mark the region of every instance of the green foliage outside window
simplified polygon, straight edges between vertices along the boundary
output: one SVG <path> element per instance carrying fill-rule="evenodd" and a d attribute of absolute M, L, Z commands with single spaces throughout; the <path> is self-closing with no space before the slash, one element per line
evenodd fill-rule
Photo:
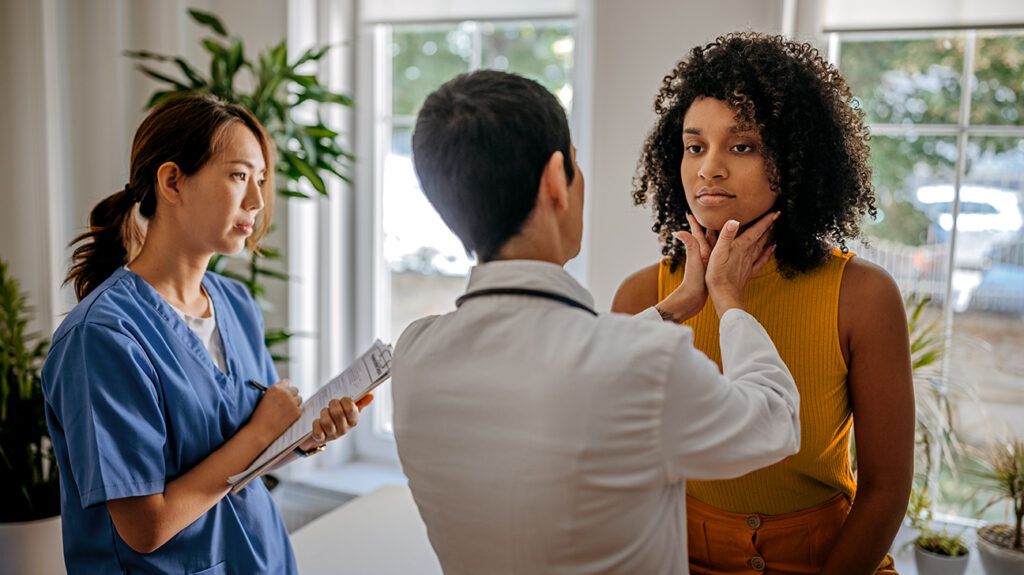
<path fill-rule="evenodd" d="M 915 247 L 929 242 L 925 235 L 931 219 L 913 204 L 910 192 L 922 184 L 953 184 L 957 153 L 955 136 L 925 136 L 914 131 L 915 126 L 930 125 L 957 126 L 961 103 L 961 82 L 964 71 L 966 34 L 948 33 L 932 37 L 888 40 L 850 40 L 842 42 L 839 65 L 849 82 L 869 124 L 893 126 L 906 131 L 906 136 L 877 135 L 872 138 L 872 163 L 882 219 L 867 226 L 868 235 Z M 1024 34 L 987 34 L 979 33 L 975 47 L 970 120 L 972 125 L 1021 126 L 1024 122 Z M 1017 151 L 1019 138 L 991 138 L 981 143 L 973 142 L 967 157 L 966 172 L 971 172 L 974 162 L 983 156 L 1002 158 Z"/>
<path fill-rule="evenodd" d="M 539 82 L 555 94 L 559 94 L 571 83 L 572 57 L 572 26 L 564 23 L 533 23 L 529 22 L 491 23 L 466 22 L 458 24 L 430 26 L 395 26 L 391 28 L 392 96 L 392 115 L 414 117 L 428 94 L 454 76 L 478 68 L 488 68 L 506 70 L 526 76 Z"/>

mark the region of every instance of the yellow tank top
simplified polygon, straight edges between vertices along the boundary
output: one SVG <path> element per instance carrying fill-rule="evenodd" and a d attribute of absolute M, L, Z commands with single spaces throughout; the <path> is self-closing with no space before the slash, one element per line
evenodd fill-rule
<path fill-rule="evenodd" d="M 852 500 L 856 489 L 849 458 L 849 441 L 852 424 L 852 412 L 847 381 L 848 370 L 840 347 L 838 325 L 839 294 L 843 271 L 853 253 L 843 254 L 836 250 L 826 263 L 814 271 L 787 280 L 780 274 L 774 260 L 749 281 L 744 293 L 747 310 L 764 326 L 793 375 L 801 396 L 801 450 L 795 455 L 773 465 L 732 480 L 688 481 L 688 495 L 725 511 L 740 513 L 782 514 L 810 508 L 843 492 Z M 718 317 L 710 299 L 700 313 L 683 323 L 693 329 L 696 347 L 721 366 Z M 670 294 L 683 280 L 683 265 L 673 273 L 666 259 L 659 265 L 658 300 Z"/>

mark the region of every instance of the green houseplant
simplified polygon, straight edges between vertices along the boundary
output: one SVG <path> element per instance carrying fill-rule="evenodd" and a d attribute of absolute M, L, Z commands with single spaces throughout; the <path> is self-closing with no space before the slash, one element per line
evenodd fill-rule
<path fill-rule="evenodd" d="M 915 564 L 918 572 L 936 575 L 961 575 L 966 571 L 969 553 L 969 549 L 962 538 L 962 534 L 951 535 L 946 530 L 938 531 L 931 528 L 932 514 L 932 505 L 927 487 L 915 487 L 912 491 L 907 513 L 911 527 L 919 533 L 909 544 L 914 547 Z"/>
<path fill-rule="evenodd" d="M 953 535 L 944 530 L 937 530 L 932 527 L 932 492 L 940 489 L 939 477 L 944 468 L 956 476 L 959 471 L 959 462 L 964 451 L 954 425 L 953 401 L 959 397 L 974 397 L 970 387 L 952 380 L 943 374 L 942 361 L 946 352 L 946 345 L 939 318 L 929 317 L 928 308 L 931 299 L 911 294 L 906 301 L 916 412 L 915 441 L 915 478 L 907 513 L 910 526 L 918 535 L 908 544 L 913 546 L 918 572 L 951 575 L 960 575 L 966 571 L 969 551 L 960 533 Z"/>
<path fill-rule="evenodd" d="M 326 175 L 331 174 L 349 183 L 353 156 L 344 148 L 340 134 L 324 124 L 319 113 L 320 105 L 352 106 L 352 100 L 346 95 L 329 90 L 311 70 L 329 51 L 331 46 L 313 47 L 289 62 L 287 52 L 287 42 L 283 40 L 261 52 L 253 60 L 247 56 L 241 39 L 230 35 L 223 23 L 213 14 L 192 9 L 187 11 L 192 21 L 212 33 L 201 42 L 210 59 L 207 73 L 180 56 L 169 56 L 146 51 L 130 51 L 125 54 L 138 62 L 138 71 L 164 85 L 149 98 L 147 109 L 179 94 L 196 92 L 209 94 L 247 108 L 266 128 L 276 147 L 276 172 L 279 194 L 286 197 L 309 197 L 305 190 L 310 188 L 318 195 L 327 196 Z M 271 261 L 281 259 L 280 250 L 264 246 L 242 263 L 238 258 L 216 257 L 210 261 L 210 269 L 244 283 L 265 311 L 270 307 L 265 297 L 265 279 L 288 280 L 287 275 L 273 268 Z M 268 328 L 265 335 L 266 343 L 272 349 L 294 335 L 285 330 Z M 292 113 L 296 108 L 310 106 L 317 106 L 315 117 L 309 121 L 300 120 Z M 282 354 L 274 353 L 275 360 L 286 359 Z"/>
<path fill-rule="evenodd" d="M 1012 514 L 1010 524 L 991 524 L 978 529 L 978 546 L 983 565 L 988 575 L 1019 574 L 1024 573 L 1024 509 L 1024 439 L 1004 439 L 974 457 L 977 467 L 972 473 L 979 482 L 979 486 L 993 495 L 986 508 L 1004 501 Z"/>
<path fill-rule="evenodd" d="M 41 385 L 41 366 L 48 347 L 48 340 L 27 332 L 32 311 L 19 284 L 10 274 L 8 264 L 0 259 L 0 562 L 0 571 L 7 573 L 40 573 L 55 574 L 64 572 L 63 555 L 59 552 L 61 544 L 60 492 L 58 470 L 44 414 L 44 403 Z"/>
<path fill-rule="evenodd" d="M 7 263 L 0 259 L 0 503 L 0 523 L 31 521 L 60 515 L 60 504 L 58 471 L 44 415 L 44 404 L 41 383 L 41 367 L 49 342 L 32 334 L 26 333 L 31 311 L 16 279 L 10 277 Z"/>
<path fill-rule="evenodd" d="M 946 346 L 939 318 L 928 318 L 926 311 L 931 301 L 929 297 L 922 297 L 912 294 L 907 298 L 908 326 L 916 409 L 915 448 L 915 484 L 927 495 L 931 486 L 937 483 L 939 474 L 944 466 L 956 473 L 958 456 L 964 451 L 954 426 L 953 401 L 956 397 L 973 395 L 970 389 L 945 377 L 942 372 L 942 361 L 946 352 Z"/>

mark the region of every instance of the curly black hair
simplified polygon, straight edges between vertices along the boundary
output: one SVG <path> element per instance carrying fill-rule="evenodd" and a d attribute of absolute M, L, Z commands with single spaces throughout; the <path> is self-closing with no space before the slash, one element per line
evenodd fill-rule
<path fill-rule="evenodd" d="M 690 229 L 685 216 L 689 210 L 681 178 L 683 117 L 695 99 L 702 97 L 719 99 L 731 107 L 742 125 L 756 127 L 762 139 L 770 186 L 778 195 L 774 209 L 782 212 L 773 229 L 779 270 L 787 277 L 813 270 L 825 262 L 834 245 L 846 252 L 846 239 L 858 237 L 865 213 L 876 217 L 868 147 L 869 133 L 863 121 L 863 114 L 843 77 L 813 46 L 773 36 L 747 32 L 724 35 L 707 45 L 695 47 L 664 79 L 653 106 L 658 120 L 645 142 L 633 182 L 633 203 L 644 206 L 653 197 L 655 221 L 652 227 L 662 242 L 662 254 L 671 260 L 671 269 L 676 270 L 685 258 L 684 245 L 670 235 L 674 231 Z"/>

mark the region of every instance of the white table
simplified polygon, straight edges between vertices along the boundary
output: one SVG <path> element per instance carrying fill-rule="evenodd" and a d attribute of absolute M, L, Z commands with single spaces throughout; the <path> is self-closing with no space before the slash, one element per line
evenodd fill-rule
<path fill-rule="evenodd" d="M 442 575 L 442 570 L 428 539 L 426 530 L 408 488 L 403 486 L 387 486 L 345 504 L 298 529 L 291 537 L 298 564 L 301 575 Z"/>

